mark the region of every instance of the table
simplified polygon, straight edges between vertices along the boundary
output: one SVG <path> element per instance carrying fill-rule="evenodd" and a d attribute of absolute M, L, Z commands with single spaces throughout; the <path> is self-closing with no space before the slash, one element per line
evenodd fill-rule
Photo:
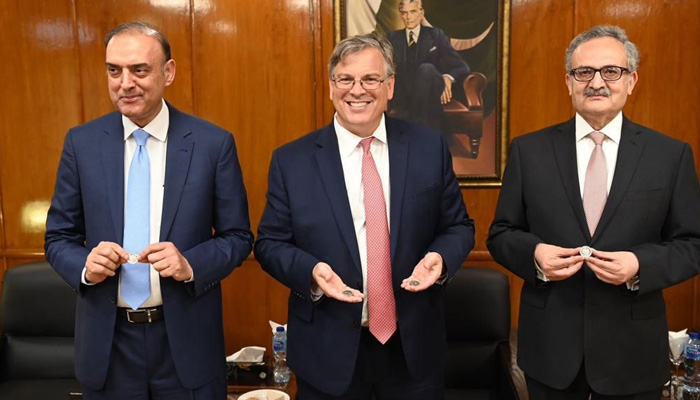
<path fill-rule="evenodd" d="M 263 389 L 273 389 L 283 391 L 288 394 L 292 400 L 296 400 L 297 387 L 295 375 L 291 372 L 290 381 L 286 386 L 280 387 L 275 385 L 271 374 L 268 375 L 267 379 L 261 380 L 260 384 L 256 385 L 248 383 L 246 384 L 239 384 L 229 381 L 228 388 L 228 400 L 236 400 L 241 395 L 252 390 Z"/>

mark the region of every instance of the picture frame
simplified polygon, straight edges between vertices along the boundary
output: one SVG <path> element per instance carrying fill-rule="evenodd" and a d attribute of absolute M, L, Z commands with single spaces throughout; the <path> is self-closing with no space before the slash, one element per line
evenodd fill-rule
<path fill-rule="evenodd" d="M 448 104 L 442 104 L 442 115 L 432 123 L 423 124 L 440 131 L 447 140 L 453 160 L 453 167 L 461 187 L 492 187 L 501 185 L 507 155 L 508 137 L 508 65 L 511 0 L 425 0 L 421 1 L 423 16 L 417 42 L 412 54 L 400 47 L 410 47 L 398 38 L 403 34 L 409 42 L 405 28 L 409 25 L 408 12 L 402 14 L 399 10 L 400 0 L 335 0 L 335 35 L 336 43 L 348 36 L 376 31 L 388 36 L 394 45 L 397 68 L 394 98 L 390 103 L 388 112 L 390 116 L 411 120 L 418 113 L 412 112 L 401 113 L 402 104 L 412 104 L 413 100 L 407 100 L 400 94 L 409 92 L 418 86 L 411 83 L 416 77 L 412 74 L 409 79 L 401 66 L 409 53 L 413 58 L 413 65 L 428 62 L 432 62 L 443 76 L 446 72 L 445 62 L 427 61 L 423 56 L 445 53 L 431 41 L 429 50 L 422 49 L 421 35 L 425 37 L 424 42 L 435 38 L 431 32 L 442 31 L 448 38 L 452 48 L 469 67 L 469 75 L 451 79 L 453 96 Z M 431 96 L 419 96 L 419 98 L 436 98 L 433 91 Z M 399 90 L 402 84 L 410 89 Z M 413 7 L 403 3 L 407 10 Z M 411 122 L 421 123 L 429 119 Z"/>

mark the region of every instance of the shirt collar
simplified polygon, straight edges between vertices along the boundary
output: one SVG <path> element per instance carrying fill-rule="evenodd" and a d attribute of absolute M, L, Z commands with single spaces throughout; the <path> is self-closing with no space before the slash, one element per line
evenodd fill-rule
<path fill-rule="evenodd" d="M 415 28 L 411 29 L 405 29 L 406 33 L 406 38 L 408 42 L 409 39 L 409 32 L 414 32 L 415 40 L 417 43 L 421 28 L 421 24 L 418 24 Z"/>
<path fill-rule="evenodd" d="M 340 154 L 343 157 L 350 155 L 354 150 L 360 146 L 360 140 L 366 139 L 356 135 L 343 127 L 338 121 L 336 112 L 334 119 L 334 126 L 338 142 Z M 377 141 L 387 144 L 387 137 L 384 113 L 382 116 L 380 123 L 371 136 L 374 136 Z"/>
<path fill-rule="evenodd" d="M 162 142 L 165 142 L 169 126 L 169 110 L 164 100 L 162 100 L 162 105 L 161 110 L 151 122 L 142 128 L 138 126 L 127 117 L 122 114 L 122 121 L 124 129 L 124 140 L 127 140 L 135 130 L 142 129 L 149 133 L 150 136 Z"/>
<path fill-rule="evenodd" d="M 623 121 L 622 112 L 620 111 L 608 124 L 598 131 L 604 133 L 607 137 L 609 139 L 619 144 L 621 136 L 622 123 Z M 583 118 L 580 114 L 576 113 L 575 120 L 576 141 L 579 141 L 590 133 L 596 130 L 591 127 Z"/>

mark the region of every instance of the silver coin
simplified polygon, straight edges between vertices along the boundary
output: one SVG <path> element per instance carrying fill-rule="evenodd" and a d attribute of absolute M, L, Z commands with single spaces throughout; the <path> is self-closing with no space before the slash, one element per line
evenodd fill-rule
<path fill-rule="evenodd" d="M 421 284 L 420 283 L 418 280 L 411 280 L 409 283 L 409 285 L 413 286 L 417 286 Z"/>
<path fill-rule="evenodd" d="M 138 263 L 139 257 L 139 255 L 137 254 L 130 253 L 128 256 L 128 263 L 130 264 L 134 264 Z"/>
<path fill-rule="evenodd" d="M 582 257 L 586 257 L 586 258 L 591 256 L 593 252 L 593 250 L 591 247 L 587 246 L 583 246 L 580 250 L 580 254 Z"/>
<path fill-rule="evenodd" d="M 343 295 L 351 297 L 354 296 L 353 292 L 350 290 L 343 290 L 342 293 Z"/>

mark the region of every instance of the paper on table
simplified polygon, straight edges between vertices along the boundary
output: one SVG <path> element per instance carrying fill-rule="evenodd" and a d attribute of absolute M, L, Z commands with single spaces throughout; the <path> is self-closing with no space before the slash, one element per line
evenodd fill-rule
<path fill-rule="evenodd" d="M 227 362 L 236 362 L 259 363 L 263 361 L 263 357 L 266 350 L 265 347 L 252 346 L 248 346 L 243 348 L 237 352 L 225 358 Z"/>
<path fill-rule="evenodd" d="M 671 331 L 668 332 L 669 338 L 669 344 L 671 353 L 673 357 L 677 360 L 681 357 L 685 344 L 688 342 L 689 336 L 687 333 L 687 328 L 677 332 Z"/>

